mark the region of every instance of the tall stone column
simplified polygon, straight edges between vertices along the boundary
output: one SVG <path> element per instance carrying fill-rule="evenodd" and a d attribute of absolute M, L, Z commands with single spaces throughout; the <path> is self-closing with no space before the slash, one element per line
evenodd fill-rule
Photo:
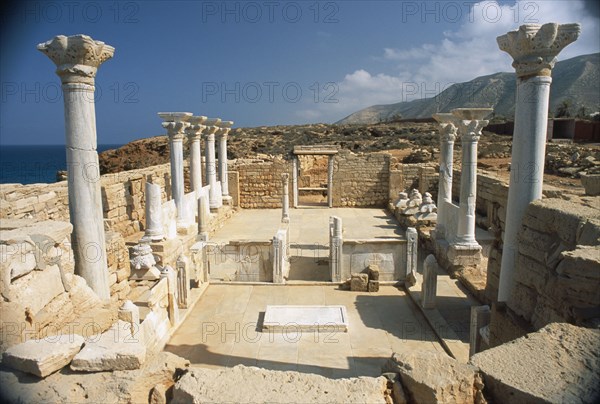
<path fill-rule="evenodd" d="M 509 190 L 498 296 L 498 301 L 503 302 L 507 301 L 511 294 L 518 250 L 517 235 L 522 223 L 524 212 L 530 203 L 542 197 L 543 174 L 548 111 L 552 68 L 560 51 L 579 37 L 581 26 L 577 24 L 563 24 L 549 23 L 544 25 L 534 24 L 523 24 L 518 30 L 509 32 L 497 38 L 499 48 L 512 56 L 514 60 L 513 64 L 517 77 L 517 92 Z"/>
<path fill-rule="evenodd" d="M 456 137 L 457 129 L 454 123 L 456 119 L 451 113 L 439 113 L 432 116 L 441 125 L 440 136 L 439 184 L 438 188 L 437 211 L 436 236 L 445 236 L 445 226 L 447 219 L 447 212 L 444 210 L 445 202 L 452 202 L 453 163 L 454 143 Z"/>
<path fill-rule="evenodd" d="M 292 206 L 295 208 L 299 207 L 298 206 L 298 198 L 299 200 L 298 193 L 298 160 L 297 156 L 294 155 L 292 161 L 292 181 L 293 195 L 293 199 Z"/>
<path fill-rule="evenodd" d="M 457 119 L 458 132 L 461 138 L 462 148 L 460 195 L 459 213 L 457 234 L 455 240 L 451 243 L 462 248 L 477 249 L 481 248 L 475 238 L 475 230 L 476 216 L 475 212 L 476 204 L 477 170 L 477 147 L 478 141 L 481 135 L 481 130 L 488 124 L 488 120 L 482 120 L 493 111 L 491 108 L 458 108 L 451 111 Z"/>
<path fill-rule="evenodd" d="M 210 208 L 218 208 L 218 196 L 216 193 L 216 185 L 217 181 L 216 170 L 215 147 L 215 134 L 219 128 L 218 125 L 221 121 L 219 117 L 214 119 L 208 119 L 206 122 L 207 129 L 206 130 L 205 142 L 206 164 L 206 174 L 207 182 L 210 187 L 209 194 L 209 202 Z"/>
<path fill-rule="evenodd" d="M 202 186 L 202 171 L 201 167 L 202 163 L 201 158 L 201 148 L 200 144 L 202 131 L 207 127 L 202 124 L 206 121 L 207 117 L 203 116 L 191 116 L 188 121 L 190 125 L 186 129 L 186 133 L 188 137 L 188 144 L 190 152 L 189 154 L 190 158 L 190 175 L 191 189 L 195 192 L 197 197 L 199 197 Z"/>
<path fill-rule="evenodd" d="M 289 223 L 290 219 L 289 214 L 289 174 L 284 172 L 281 176 L 282 180 L 282 223 Z"/>
<path fill-rule="evenodd" d="M 84 278 L 91 289 L 102 299 L 110 299 L 100 179 L 98 158 L 94 95 L 95 85 L 95 76 L 100 65 L 113 56 L 114 48 L 100 41 L 96 41 L 86 35 L 64 36 L 60 35 L 47 42 L 38 45 L 37 49 L 48 56 L 57 66 L 56 74 L 61 78 L 65 110 L 65 138 L 68 179 L 68 193 L 70 220 L 73 225 L 72 246 L 74 253 L 76 273 Z"/>
<path fill-rule="evenodd" d="M 219 137 L 219 178 L 221 182 L 222 193 L 223 199 L 226 204 L 231 204 L 232 199 L 229 194 L 228 183 L 228 169 L 227 146 L 227 142 L 228 134 L 234 122 L 232 121 L 221 121 L 219 125 L 219 129 L 217 133 Z"/>
<path fill-rule="evenodd" d="M 185 130 L 189 125 L 188 121 L 192 114 L 188 112 L 158 112 L 159 117 L 165 121 L 161 124 L 168 132 L 170 150 L 171 186 L 171 190 L 177 210 L 177 227 L 182 228 L 187 227 L 186 219 L 184 201 L 184 183 L 183 160 L 183 141 Z"/>
<path fill-rule="evenodd" d="M 329 155 L 328 158 L 328 172 L 327 195 L 328 207 L 331 208 L 333 207 L 333 185 L 334 163 L 334 155 Z"/>

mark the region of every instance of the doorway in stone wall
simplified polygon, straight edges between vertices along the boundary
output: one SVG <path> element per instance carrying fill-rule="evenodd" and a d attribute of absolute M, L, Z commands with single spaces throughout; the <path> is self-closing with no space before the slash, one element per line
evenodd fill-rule
<path fill-rule="evenodd" d="M 328 145 L 314 145 L 312 146 L 295 146 L 293 152 L 294 156 L 293 163 L 292 183 L 293 195 L 292 206 L 295 208 L 318 207 L 333 207 L 333 183 L 334 157 L 338 152 L 337 146 Z"/>

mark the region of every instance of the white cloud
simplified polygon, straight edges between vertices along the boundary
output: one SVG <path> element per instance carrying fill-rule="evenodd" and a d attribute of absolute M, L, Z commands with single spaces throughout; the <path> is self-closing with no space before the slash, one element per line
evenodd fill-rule
<path fill-rule="evenodd" d="M 525 23 L 538 23 L 555 22 L 562 23 L 579 22 L 583 26 L 580 38 L 561 52 L 559 61 L 579 55 L 598 52 L 600 48 L 600 28 L 598 19 L 587 12 L 582 1 L 557 0 L 553 1 L 538 1 L 520 0 L 512 5 L 500 5 L 495 1 L 485 1 L 473 4 L 469 13 L 465 13 L 456 30 L 444 32 L 443 38 L 437 43 L 428 43 L 412 47 L 393 49 L 384 47 L 382 62 L 397 64 L 395 74 L 373 74 L 363 69 L 347 74 L 339 84 L 338 103 L 320 105 L 323 109 L 323 116 L 332 120 L 336 120 L 359 109 L 372 105 L 399 102 L 417 98 L 432 97 L 436 92 L 444 89 L 453 83 L 468 81 L 478 76 L 490 74 L 500 71 L 512 72 L 512 58 L 507 54 L 499 50 L 496 44 L 496 37 L 514 29 Z"/>

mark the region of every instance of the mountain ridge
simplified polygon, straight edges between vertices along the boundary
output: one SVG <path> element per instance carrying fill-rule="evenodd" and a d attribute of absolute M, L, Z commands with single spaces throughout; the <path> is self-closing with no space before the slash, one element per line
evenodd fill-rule
<path fill-rule="evenodd" d="M 336 122 L 336 124 L 370 124 L 398 119 L 426 118 L 437 112 L 449 112 L 452 108 L 467 107 L 493 107 L 495 115 L 509 118 L 514 116 L 516 81 L 516 73 L 499 72 L 488 75 L 481 76 L 467 82 L 453 84 L 435 97 L 407 101 L 391 104 L 374 105 L 355 112 Z M 552 73 L 553 82 L 551 87 L 550 104 L 550 112 L 554 113 L 559 105 L 566 100 L 570 101 L 572 106 L 571 113 L 575 114 L 583 105 L 589 113 L 600 110 L 600 53 L 588 54 L 557 62 Z"/>

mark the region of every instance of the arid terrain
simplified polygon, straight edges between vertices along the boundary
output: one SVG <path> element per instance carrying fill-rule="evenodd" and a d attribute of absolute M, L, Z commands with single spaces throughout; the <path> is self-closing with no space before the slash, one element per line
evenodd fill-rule
<path fill-rule="evenodd" d="M 401 122 L 362 125 L 344 124 L 322 124 L 244 128 L 233 129 L 230 133 L 228 141 L 228 158 L 232 159 L 274 155 L 289 155 L 295 145 L 332 144 L 357 153 L 366 152 L 387 151 L 405 163 L 423 163 L 438 160 L 439 147 L 438 132 L 438 125 L 434 123 Z M 600 144 L 587 144 L 549 143 L 546 148 L 545 181 L 552 185 L 565 187 L 580 186 L 579 172 L 600 172 Z M 118 149 L 106 151 L 100 154 L 100 167 L 102 173 L 111 173 L 163 164 L 169 162 L 169 150 L 167 136 L 163 135 L 135 140 Z M 479 168 L 494 170 L 508 175 L 510 163 L 511 147 L 511 137 L 483 131 L 478 148 Z M 455 165 L 460 162 L 460 141 L 455 142 Z M 187 159 L 188 148 L 184 146 L 184 154 Z"/>

